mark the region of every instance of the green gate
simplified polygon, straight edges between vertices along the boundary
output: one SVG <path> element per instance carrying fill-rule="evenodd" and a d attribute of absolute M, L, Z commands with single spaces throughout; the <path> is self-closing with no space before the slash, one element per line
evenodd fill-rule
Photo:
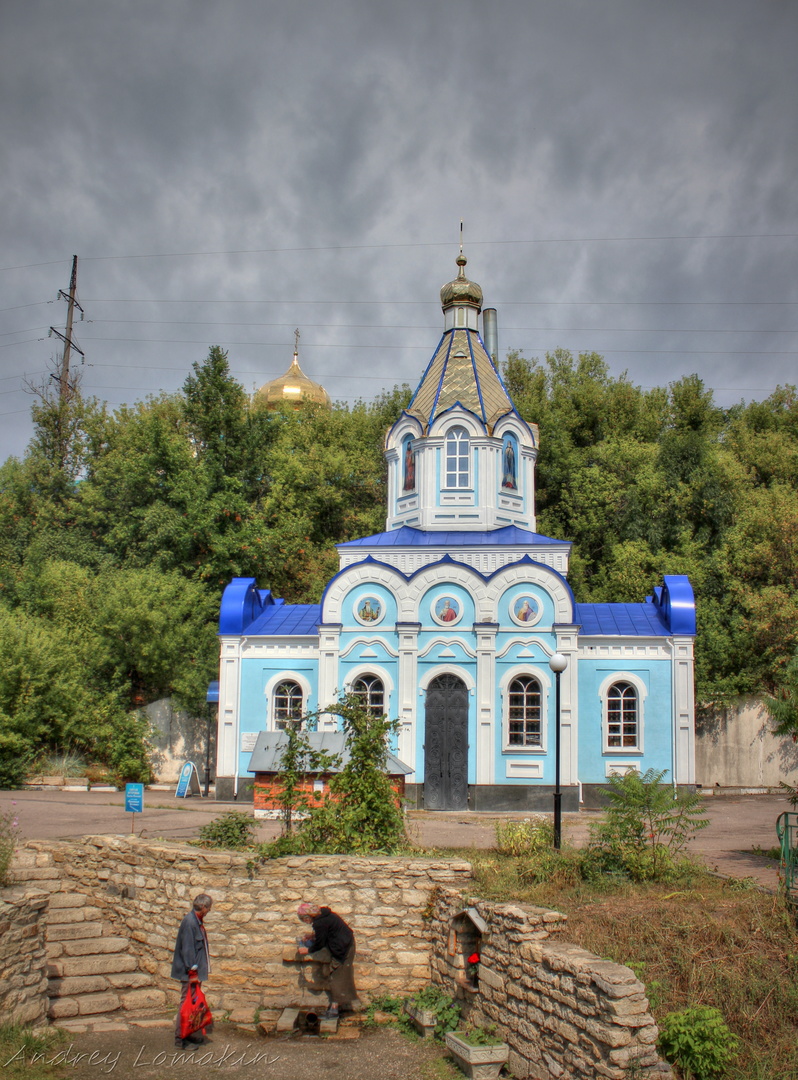
<path fill-rule="evenodd" d="M 776 829 L 781 848 L 781 863 L 784 873 L 786 895 L 788 902 L 798 905 L 798 812 L 783 812 L 777 820 Z"/>

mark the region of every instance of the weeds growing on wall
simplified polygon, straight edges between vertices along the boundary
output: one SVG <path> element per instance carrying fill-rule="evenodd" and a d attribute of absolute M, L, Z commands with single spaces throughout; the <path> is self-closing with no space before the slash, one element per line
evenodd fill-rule
<path fill-rule="evenodd" d="M 0 812 L 0 886 L 7 886 L 10 882 L 10 867 L 15 848 L 19 841 L 20 835 L 16 810 Z"/>

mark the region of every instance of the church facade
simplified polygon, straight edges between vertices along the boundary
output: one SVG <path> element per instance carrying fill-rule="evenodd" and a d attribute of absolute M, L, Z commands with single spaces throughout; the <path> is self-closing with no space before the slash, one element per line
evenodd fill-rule
<path fill-rule="evenodd" d="M 221 601 L 217 797 L 245 797 L 253 777 L 248 765 L 259 732 L 279 730 L 289 720 L 334 701 L 343 691 L 357 693 L 366 705 L 401 721 L 395 755 L 410 769 L 406 789 L 412 805 L 441 810 L 550 810 L 558 772 L 565 810 L 593 804 L 612 774 L 662 768 L 678 786 L 695 783 L 693 649 L 696 627 L 693 591 L 686 576 L 667 576 L 639 603 L 576 604 L 568 579 L 571 544 L 536 533 L 535 470 L 540 433 L 517 414 L 480 334 L 483 290 L 465 276 L 466 259 L 460 253 L 457 277 L 441 289 L 444 331 L 408 408 L 387 434 L 388 502 L 385 532 L 339 545 L 339 568 L 317 605 L 287 605 L 251 579 L 233 579 Z M 336 730 L 337 718 L 321 716 L 319 730 Z"/>

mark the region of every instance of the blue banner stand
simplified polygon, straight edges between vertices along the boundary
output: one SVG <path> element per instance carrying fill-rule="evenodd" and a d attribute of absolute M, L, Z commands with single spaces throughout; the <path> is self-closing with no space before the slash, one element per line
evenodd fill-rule
<path fill-rule="evenodd" d="M 125 811 L 129 812 L 133 815 L 143 812 L 144 787 L 143 783 L 127 783 L 125 786 Z M 131 816 L 131 833 L 135 832 L 135 816 Z"/>
<path fill-rule="evenodd" d="M 198 774 L 195 764 L 189 761 L 184 764 L 181 770 L 175 795 L 176 798 L 186 798 L 196 794 L 202 797 L 202 792 Z"/>

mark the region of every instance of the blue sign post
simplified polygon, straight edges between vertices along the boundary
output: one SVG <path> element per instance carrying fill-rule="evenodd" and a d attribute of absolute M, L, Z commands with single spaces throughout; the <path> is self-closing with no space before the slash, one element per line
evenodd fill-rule
<path fill-rule="evenodd" d="M 144 787 L 143 783 L 127 783 L 125 787 L 125 810 L 133 815 L 143 812 L 143 807 Z M 135 832 L 135 817 L 131 817 L 131 832 Z"/>

